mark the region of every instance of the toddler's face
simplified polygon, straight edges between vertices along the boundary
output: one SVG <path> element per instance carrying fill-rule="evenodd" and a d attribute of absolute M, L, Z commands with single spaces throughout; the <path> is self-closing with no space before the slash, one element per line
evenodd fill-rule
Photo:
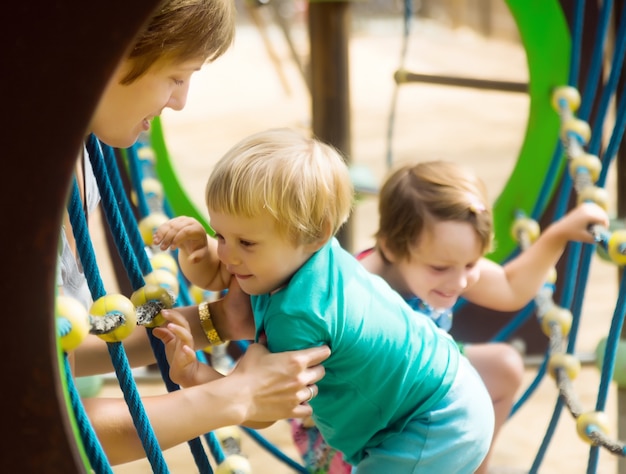
<path fill-rule="evenodd" d="M 424 231 L 418 243 L 411 251 L 410 258 L 401 260 L 395 264 L 396 268 L 409 291 L 436 309 L 451 308 L 462 294 L 466 290 L 478 281 L 480 274 L 477 264 L 482 256 L 481 243 L 471 224 L 465 222 L 451 221 L 445 221 L 436 223 Z"/>
<path fill-rule="evenodd" d="M 252 218 L 247 218 L 229 215 L 209 209 L 211 227 L 215 230 L 218 243 L 218 257 L 227 267 L 228 271 L 236 277 L 240 286 L 244 292 L 253 295 L 269 293 L 273 292 L 285 285 L 291 277 L 315 251 L 314 245 L 296 245 L 278 232 L 275 219 L 268 213 Z"/>

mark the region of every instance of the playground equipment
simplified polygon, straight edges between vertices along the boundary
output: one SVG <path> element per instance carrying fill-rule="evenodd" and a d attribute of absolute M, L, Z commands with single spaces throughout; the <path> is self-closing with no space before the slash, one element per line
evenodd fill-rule
<path fill-rule="evenodd" d="M 27 279 L 12 278 L 7 283 L 11 296 L 8 302 L 8 314 L 22 314 L 27 300 L 33 313 L 43 323 L 38 331 L 32 331 L 32 319 L 20 318 L 15 321 L 21 334 L 28 334 L 28 338 L 8 338 L 2 349 L 7 360 L 17 353 L 24 355 L 24 364 L 6 368 L 8 377 L 22 381 L 5 394 L 7 403 L 20 409 L 7 411 L 7 423 L 16 442 L 10 445 L 0 461 L 7 472 L 41 471 L 48 472 L 83 472 L 87 470 L 87 459 L 81 445 L 73 442 L 75 424 L 59 389 L 59 371 L 56 345 L 49 335 L 53 333 L 51 316 L 56 234 L 66 187 L 60 185 L 68 182 L 71 166 L 82 138 L 84 127 L 101 89 L 127 44 L 153 7 L 153 2 L 113 3 L 96 15 L 81 3 L 68 1 L 64 3 L 73 14 L 54 24 L 43 23 L 36 33 L 42 36 L 63 33 L 59 40 L 65 45 L 64 52 L 89 51 L 95 66 L 77 77 L 59 79 L 58 89 L 67 93 L 53 97 L 26 81 L 22 85 L 24 94 L 15 94 L 11 108 L 17 115 L 9 131 L 11 140 L 5 140 L 14 165 L 13 178 L 2 187 L 4 202 L 9 202 L 22 192 L 22 183 L 30 182 L 34 190 L 46 198 L 25 202 L 23 207 L 6 210 L 7 222 L 23 231 L 24 241 L 15 243 L 13 235 L 5 237 L 5 248 L 17 249 L 8 253 L 9 270 L 17 273 L 25 268 L 43 268 L 43 272 L 32 272 Z M 616 46 L 610 75 L 602 91 L 587 151 L 602 157 L 603 166 L 599 180 L 603 184 L 608 166 L 621 142 L 624 125 L 624 100 L 619 101 L 613 133 L 608 146 L 600 153 L 602 121 L 615 91 L 614 86 L 619 77 L 624 48 L 620 41 Z M 58 61 L 55 51 L 34 34 L 29 9 L 15 4 L 12 27 L 5 30 L 7 44 L 20 44 L 20 48 L 10 49 L 12 63 L 20 65 L 25 51 Z M 563 306 L 572 307 L 573 320 L 569 333 L 567 353 L 573 353 L 582 295 L 592 247 L 574 248 L 567 258 L 573 263 L 566 275 L 580 274 L 577 283 L 563 289 Z M 40 115 L 40 103 L 65 106 L 69 97 L 74 111 L 73 122 L 56 127 L 48 123 L 41 123 L 41 129 L 47 133 L 37 144 L 30 140 L 30 128 Z M 623 303 L 620 297 L 604 358 L 603 379 L 597 410 L 601 411 L 615 353 L 616 341 L 622 326 Z M 578 117 L 586 121 L 591 115 L 593 100 L 587 92 L 595 91 L 601 62 L 598 58 L 589 72 L 596 75 L 588 79 Z M 88 20 L 100 22 L 104 33 L 96 39 L 71 27 Z M 595 472 L 598 446 L 591 447 L 588 471 Z M 33 157 L 50 157 L 40 163 L 39 177 L 31 174 Z M 606 26 L 613 2 L 604 2 L 601 18 Z M 586 417 L 581 430 L 586 434 L 588 425 L 602 425 L 602 420 Z M 549 85 L 576 84 L 578 74 L 576 66 L 567 81 Z M 555 207 L 555 217 L 560 213 L 559 208 L 568 202 L 569 194 L 565 192 Z M 583 2 L 578 2 L 574 26 L 581 24 Z M 606 30 L 598 27 L 598 47 L 601 52 Z M 558 168 L 562 169 L 564 162 L 560 143 L 555 145 L 558 150 Z M 572 64 L 577 62 L 580 44 L 574 43 Z M 571 184 L 569 175 L 564 175 L 559 183 Z M 67 67 L 71 67 L 73 56 L 67 55 Z M 573 27 L 572 38 L 579 38 L 579 32 Z M 623 27 L 619 27 L 617 38 L 623 38 Z M 158 452 L 153 465 L 160 466 Z M 30 146 L 26 151 L 23 145 L 27 139 Z M 149 428 L 144 438 L 150 443 Z M 552 363 L 553 372 L 562 371 Z M 42 298 L 32 299 L 33 291 Z M 33 215 L 42 216 L 37 220 L 32 219 Z M 49 67 L 59 67 L 58 62 Z"/>

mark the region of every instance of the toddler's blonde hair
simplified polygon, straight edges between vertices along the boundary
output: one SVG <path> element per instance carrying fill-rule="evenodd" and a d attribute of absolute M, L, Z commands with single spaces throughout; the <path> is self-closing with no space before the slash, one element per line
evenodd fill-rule
<path fill-rule="evenodd" d="M 254 217 L 266 212 L 275 218 L 278 231 L 297 245 L 319 241 L 329 230 L 333 236 L 349 217 L 353 203 L 354 192 L 349 172 L 342 156 L 336 149 L 316 139 L 306 137 L 290 129 L 282 128 L 263 131 L 245 138 L 229 150 L 217 163 L 208 181 L 206 189 L 206 203 L 208 208 L 221 213 L 249 218 Z"/>

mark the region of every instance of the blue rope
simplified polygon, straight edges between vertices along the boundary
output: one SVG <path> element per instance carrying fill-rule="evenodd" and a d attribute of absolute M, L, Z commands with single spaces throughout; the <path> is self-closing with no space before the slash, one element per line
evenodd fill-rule
<path fill-rule="evenodd" d="M 137 154 L 137 148 L 136 145 L 127 149 L 127 161 L 130 173 L 131 183 L 136 192 L 137 202 L 137 206 L 139 210 L 139 214 L 143 217 L 147 216 L 150 212 L 141 181 L 141 169 L 139 165 L 139 160 Z"/>
<path fill-rule="evenodd" d="M 572 21 L 571 31 L 572 45 L 570 68 L 568 84 L 577 88 L 579 74 L 583 32 L 585 4 L 585 0 L 576 0 L 574 6 L 574 15 Z"/>
<path fill-rule="evenodd" d="M 609 166 L 616 155 L 619 149 L 624 134 L 624 130 L 626 126 L 626 94 L 622 94 L 618 106 L 616 116 L 615 124 L 611 138 L 602 158 L 603 166 L 599 180 L 599 183 L 604 184 L 606 180 Z"/>
<path fill-rule="evenodd" d="M 63 359 L 67 385 L 69 395 L 71 404 L 84 447 L 92 469 L 98 474 L 112 474 L 112 470 L 109 464 L 108 460 L 86 413 L 77 389 L 75 385 L 68 359 L 67 354 L 64 354 Z"/>
<path fill-rule="evenodd" d="M 112 230 L 116 246 L 130 279 L 133 290 L 137 290 L 146 284 L 142 274 L 152 271 L 151 264 L 143 246 L 143 241 L 137 227 L 133 212 L 123 187 L 122 180 L 115 162 L 115 157 L 112 148 L 105 145 L 101 145 L 95 135 L 90 134 L 87 146 L 95 175 L 98 182 L 106 217 Z M 180 388 L 169 379 L 169 369 L 163 345 L 160 341 L 152 335 L 152 330 L 148 329 L 147 334 L 166 388 L 171 392 Z M 212 474 L 213 470 L 199 438 L 187 441 L 200 473 Z M 121 384 L 128 380 L 124 374 L 117 374 Z M 136 406 L 136 400 L 131 399 L 127 400 L 129 407 Z M 147 427 L 141 429 L 152 429 L 146 416 Z M 111 356 L 119 360 L 117 352 Z M 136 391 L 136 386 L 133 381 L 134 391 Z M 132 374 L 129 365 L 128 370 Z M 123 360 L 119 362 L 124 364 Z"/>
<path fill-rule="evenodd" d="M 598 85 L 602 70 L 602 65 L 604 57 L 603 53 L 608 31 L 609 22 L 613 5 L 613 0 L 603 0 L 601 10 L 599 16 L 599 21 L 595 40 L 593 43 L 593 50 L 589 70 L 586 77 L 587 79 L 584 90 L 582 94 L 582 101 L 577 116 L 583 120 L 588 120 L 596 95 Z"/>
<path fill-rule="evenodd" d="M 73 184 L 68 205 L 68 213 L 74 237 L 77 244 L 77 249 L 80 256 L 80 260 L 83 267 L 90 292 L 94 300 L 97 299 L 94 295 L 101 296 L 106 293 L 101 278 L 91 278 L 90 275 L 100 275 L 95 256 L 95 251 L 89 235 L 81 200 L 78 185 L 74 176 Z"/>
<path fill-rule="evenodd" d="M 530 397 L 534 392 L 539 385 L 546 373 L 547 369 L 548 360 L 550 352 L 547 351 L 541 364 L 533 380 L 529 385 L 523 394 L 521 395 L 512 408 L 509 418 L 513 416 L 523 405 Z"/>
<path fill-rule="evenodd" d="M 253 439 L 258 444 L 265 449 L 276 458 L 289 466 L 296 471 L 304 474 L 308 474 L 309 470 L 280 451 L 258 432 L 248 427 L 242 426 L 241 429 Z"/>
<path fill-rule="evenodd" d="M 615 93 L 618 85 L 626 52 L 626 7 L 622 12 L 615 40 L 615 46 L 611 63 L 611 68 L 607 82 L 602 94 L 599 105 L 596 124 L 600 124 L 604 123 L 611 99 Z M 602 131 L 600 125 L 594 128 L 588 149 L 590 153 L 599 155 L 602 139 Z M 604 176 L 609 166 L 604 166 L 602 171 Z M 604 182 L 603 177 L 600 181 Z M 621 136 L 619 139 L 621 143 Z"/>
<path fill-rule="evenodd" d="M 533 301 L 521 310 L 489 340 L 492 342 L 503 342 L 508 340 L 512 335 L 516 331 L 532 316 L 535 308 L 535 303 Z"/>
<path fill-rule="evenodd" d="M 140 166 L 139 159 L 135 145 L 127 150 L 127 159 L 131 177 L 131 182 L 138 200 L 140 216 L 144 217 L 148 215 L 150 211 L 141 183 L 144 173 L 145 166 Z M 159 369 L 168 391 L 172 391 L 180 389 L 178 385 L 172 382 L 169 376 L 169 365 L 161 341 L 152 336 L 152 330 L 149 330 L 150 342 L 154 351 Z M 200 472 L 213 472 L 199 437 L 188 443 L 197 466 Z M 205 434 L 205 438 L 212 454 L 218 463 L 224 459 L 224 455 L 219 444 L 213 436 Z M 191 304 L 191 300 L 186 283 L 178 272 L 179 288 L 178 300 L 184 304 Z M 134 244 L 135 248 L 140 247 L 142 254 L 147 254 L 143 250 L 144 243 L 138 231 Z M 126 204 L 130 210 L 130 205 L 124 193 Z"/>
<path fill-rule="evenodd" d="M 529 471 L 529 474 L 536 474 L 539 468 L 544 457 L 550 440 L 554 434 L 564 403 L 563 399 L 560 396 L 557 400 L 553 414 L 548 427 L 543 441 L 538 451 L 535 459 Z"/>
<path fill-rule="evenodd" d="M 165 473 L 169 472 L 166 465 L 154 434 L 151 428 L 141 402 L 136 386 L 132 377 L 131 370 L 122 345 L 118 343 L 106 343 L 123 393 L 130 410 L 132 418 L 145 451 L 155 473 Z M 76 181 L 74 183 L 69 212 L 78 251 L 94 301 L 106 294 L 97 265 L 92 243 L 89 237 L 85 215 L 82 209 Z"/>

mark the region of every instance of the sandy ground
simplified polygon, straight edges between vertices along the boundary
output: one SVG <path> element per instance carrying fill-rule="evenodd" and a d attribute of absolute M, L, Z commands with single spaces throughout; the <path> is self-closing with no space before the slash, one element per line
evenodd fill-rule
<path fill-rule="evenodd" d="M 212 163 L 230 146 L 245 135 L 267 127 L 286 126 L 308 129 L 310 121 L 310 99 L 305 85 L 290 55 L 279 29 L 271 28 L 268 32 L 290 91 L 283 86 L 257 29 L 242 22 L 235 46 L 228 54 L 196 75 L 185 111 L 164 113 L 163 120 L 168 145 L 181 179 L 193 200 L 202 209 L 202 191 Z M 523 139 L 529 99 L 524 95 L 420 85 L 405 85 L 400 92 L 393 146 L 395 161 L 441 158 L 458 161 L 473 167 L 486 182 L 494 200 L 505 184 Z M 399 64 L 402 30 L 401 18 L 383 21 L 355 21 L 351 45 L 352 163 L 365 167 L 378 184 L 385 173 L 387 123 L 393 86 L 392 76 Z M 528 80 L 524 52 L 518 43 L 484 39 L 466 30 L 451 31 L 435 24 L 420 22 L 414 25 L 407 58 L 407 69 L 436 73 L 521 81 Z M 544 379 L 534 394 L 502 430 L 493 459 L 494 472 L 528 472 L 547 428 L 558 394 L 552 379 Z M 600 338 L 607 334 L 617 296 L 617 273 L 610 264 L 596 258 L 592 264 L 590 284 L 586 294 L 583 321 L 579 337 L 579 353 L 592 354 Z M 577 435 L 573 417 L 564 410 L 539 472 L 546 473 L 585 473 L 589 448 Z M 377 219 L 376 200 L 372 197 L 359 205 L 352 220 L 355 230 L 355 248 L 371 245 Z M 286 474 L 292 471 L 243 435 L 244 450 L 257 474 Z M 574 385 L 583 407 L 592 411 L 597 396 L 599 372 L 592 364 L 584 366 Z M 172 473 L 197 472 L 187 445 L 165 452 Z M 296 456 L 285 421 L 261 432 L 288 455 Z M 150 473 L 149 463 L 141 461 L 114 468 L 117 474 Z M 617 459 L 602 450 L 597 473 L 616 473 Z M 616 436 L 616 391 L 613 387 L 606 410 L 612 425 L 612 435 Z M 164 392 L 161 382 L 139 381 L 140 391 L 144 394 Z M 299 28 L 293 33 L 297 47 L 306 55 L 306 34 Z M 120 393 L 114 381 L 108 381 L 101 393 L 107 395 Z M 536 375 L 536 366 L 528 364 L 525 388 Z"/>

